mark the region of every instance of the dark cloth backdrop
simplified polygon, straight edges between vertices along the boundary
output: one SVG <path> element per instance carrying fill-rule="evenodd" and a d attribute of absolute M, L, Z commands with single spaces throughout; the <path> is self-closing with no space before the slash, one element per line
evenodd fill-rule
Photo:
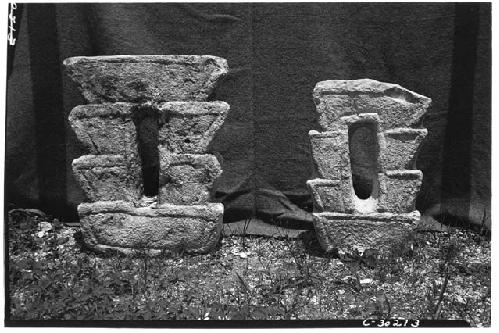
<path fill-rule="evenodd" d="M 212 149 L 222 154 L 224 173 L 216 183 L 217 198 L 225 203 L 226 222 L 256 216 L 266 220 L 284 217 L 299 221 L 310 219 L 301 209 L 310 211 L 311 201 L 305 183 L 312 173 L 308 130 L 319 129 L 311 90 L 321 80 L 369 78 L 394 83 L 432 98 L 433 106 L 423 121 L 429 132 L 416 166 L 424 172 L 424 183 L 416 205 L 422 212 L 443 202 L 456 214 L 479 222 L 490 210 L 490 184 L 491 4 L 413 3 L 388 4 L 366 3 L 216 3 L 210 4 L 114 3 L 74 4 L 18 4 L 18 45 L 9 48 L 10 64 L 8 78 L 6 132 L 6 204 L 37 207 L 67 220 L 76 220 L 76 207 L 84 198 L 71 173 L 71 160 L 85 153 L 69 127 L 67 117 L 72 107 L 85 102 L 76 87 L 63 73 L 62 62 L 66 57 L 125 54 L 208 54 L 227 58 L 230 69 L 228 76 L 216 89 L 213 99 L 227 101 L 231 107 L 230 115 L 213 142 Z"/>

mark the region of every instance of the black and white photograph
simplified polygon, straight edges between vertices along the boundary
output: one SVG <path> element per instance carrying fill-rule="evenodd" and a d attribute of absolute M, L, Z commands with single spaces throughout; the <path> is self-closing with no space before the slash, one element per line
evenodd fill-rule
<path fill-rule="evenodd" d="M 4 76 L 2 124 L 3 229 L 4 327 L 230 328 L 282 329 L 301 328 L 407 328 L 472 327 L 498 331 L 498 130 L 498 3 L 489 2 L 192 2 L 46 2 L 4 3 L 2 14 L 7 30 L 0 66 Z"/>

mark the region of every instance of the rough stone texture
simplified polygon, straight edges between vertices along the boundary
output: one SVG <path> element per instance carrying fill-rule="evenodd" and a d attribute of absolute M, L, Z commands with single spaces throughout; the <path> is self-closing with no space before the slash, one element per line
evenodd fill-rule
<path fill-rule="evenodd" d="M 421 170 L 399 170 L 397 171 L 388 171 L 383 174 L 380 174 L 380 195 L 378 205 L 378 210 L 391 212 L 406 213 L 413 211 L 415 208 L 415 201 L 421 185 L 423 177 Z"/>
<path fill-rule="evenodd" d="M 326 179 L 339 179 L 342 177 L 350 177 L 351 173 L 369 179 L 375 178 L 379 170 L 380 163 L 378 159 L 380 147 L 383 136 L 378 125 L 380 119 L 377 114 L 372 113 L 340 117 L 336 125 L 331 127 L 337 129 L 332 131 L 320 132 L 313 130 L 309 131 L 309 135 L 311 143 L 313 159 L 320 177 Z"/>
<path fill-rule="evenodd" d="M 89 201 L 109 201 L 122 200 L 134 202 L 140 198 L 142 193 L 142 182 L 140 166 L 136 163 L 131 163 L 125 159 L 122 155 L 84 155 L 72 161 L 72 166 L 74 175 Z"/>
<path fill-rule="evenodd" d="M 361 80 L 340 80 L 319 82 L 316 86 L 313 94 L 319 116 L 319 123 L 326 132 L 309 131 L 312 153 L 319 176 L 324 179 L 315 179 L 307 182 L 314 201 L 315 226 L 320 242 L 325 250 L 329 251 L 336 247 L 350 250 L 371 248 L 386 249 L 399 240 L 414 226 L 419 217 L 419 212 L 415 210 L 415 201 L 422 182 L 422 172 L 418 170 L 405 170 L 415 168 L 415 157 L 421 143 L 427 134 L 427 130 L 408 127 L 419 125 L 420 120 L 430 104 L 431 100 L 394 84 L 389 84 L 367 79 Z"/>
<path fill-rule="evenodd" d="M 313 160 L 320 178 L 327 179 L 338 179 L 351 177 L 348 139 L 348 135 L 347 131 L 331 131 L 321 133 L 312 129 L 309 133 L 311 144 Z"/>
<path fill-rule="evenodd" d="M 109 102 L 184 101 L 188 100 L 197 101 L 206 100 L 211 93 L 218 79 L 227 73 L 227 60 L 218 57 L 206 55 L 119 55 L 115 56 L 75 57 L 66 59 L 63 63 L 69 76 L 79 85 L 83 95 L 90 103 L 104 103 Z"/>
<path fill-rule="evenodd" d="M 207 202 L 209 200 L 212 187 L 214 181 L 223 172 L 216 157 L 208 154 L 202 155 L 184 154 L 180 155 L 176 154 L 169 154 L 164 149 L 160 149 L 160 175 L 158 201 L 161 204 L 165 203 L 176 204 L 198 204 Z"/>
<path fill-rule="evenodd" d="M 138 105 L 127 103 L 116 103 L 112 104 L 100 104 L 80 105 L 75 107 L 71 112 L 69 116 L 69 122 L 78 138 L 89 150 L 91 154 L 120 154 L 125 156 L 129 159 L 138 158 L 137 136 L 135 126 L 133 120 L 133 110 Z"/>
<path fill-rule="evenodd" d="M 402 128 L 396 128 L 398 129 L 388 130 L 383 133 L 385 146 L 381 148 L 380 165 L 386 170 L 392 170 L 415 169 L 415 164 L 417 155 L 420 145 L 428 133 L 426 129 Z"/>
<path fill-rule="evenodd" d="M 160 126 L 159 135 L 159 146 L 171 153 L 182 154 L 202 154 L 207 152 L 210 144 L 216 132 L 222 125 L 226 117 L 229 110 L 229 105 L 224 102 L 169 102 L 158 105 Z"/>
<path fill-rule="evenodd" d="M 322 179 L 316 179 L 307 181 L 308 188 L 312 194 L 314 209 L 315 212 L 334 212 L 332 211 L 339 212 L 350 213 L 354 212 L 354 205 L 353 198 L 354 194 L 350 177 L 343 179 L 332 180 Z"/>
<path fill-rule="evenodd" d="M 347 130 L 350 125 L 361 123 L 372 123 L 376 125 L 376 131 L 379 132 L 380 128 L 379 124 L 381 121 L 381 119 L 377 113 L 360 113 L 358 114 L 341 116 L 337 122 L 338 123 L 331 126 L 340 126 L 339 128 L 343 130 Z"/>
<path fill-rule="evenodd" d="M 216 246 L 222 227 L 223 204 L 208 203 L 214 181 L 223 172 L 215 155 L 205 154 L 216 132 L 222 126 L 230 107 L 225 102 L 204 102 L 212 91 L 217 80 L 227 72 L 226 60 L 211 56 L 106 56 L 102 57 L 78 57 L 66 59 L 64 63 L 71 78 L 79 84 L 86 100 L 97 104 L 77 106 L 71 112 L 69 120 L 78 138 L 94 155 L 85 155 L 73 161 L 74 173 L 91 203 L 80 204 L 78 208 L 84 241 L 97 252 L 119 252 L 127 255 L 144 254 L 155 255 L 166 252 L 204 253 Z M 158 195 L 154 201 L 143 195 L 154 195 L 158 189 Z"/>
<path fill-rule="evenodd" d="M 342 251 L 349 252 L 356 250 L 362 253 L 366 249 L 375 249 L 379 251 L 386 251 L 399 241 L 409 232 L 414 228 L 419 220 L 420 216 L 418 210 L 408 214 L 395 214 L 385 213 L 361 214 L 325 213 L 315 213 L 314 225 L 318 238 L 323 249 L 328 252 L 338 249 Z"/>
<path fill-rule="evenodd" d="M 81 223 L 82 233 L 87 244 L 98 251 L 103 251 L 107 249 L 111 249 L 126 253 L 132 253 L 141 249 L 158 250 L 166 252 L 206 253 L 216 245 L 219 238 L 222 226 L 223 205 L 219 203 L 211 203 L 203 205 L 167 205 L 157 208 L 136 208 L 130 203 L 122 201 L 109 201 L 107 202 L 85 203 L 78 206 Z"/>
<path fill-rule="evenodd" d="M 380 124 L 383 129 L 388 129 L 398 127 L 410 127 L 418 123 L 421 117 L 430 105 L 431 99 L 408 90 L 396 84 L 390 84 L 368 79 L 362 79 L 360 80 L 332 80 L 319 82 L 314 89 L 313 95 L 319 117 L 320 124 L 325 131 L 334 130 L 339 118 L 343 116 L 364 113 L 377 113 L 380 117 Z"/>

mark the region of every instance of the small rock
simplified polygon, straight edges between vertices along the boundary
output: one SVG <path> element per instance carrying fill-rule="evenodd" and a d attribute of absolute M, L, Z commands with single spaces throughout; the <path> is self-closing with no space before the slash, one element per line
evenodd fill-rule
<path fill-rule="evenodd" d="M 60 245 L 64 244 L 65 243 L 69 240 L 69 237 L 65 237 L 57 239 L 57 244 Z"/>
<path fill-rule="evenodd" d="M 42 221 L 44 222 L 40 222 L 38 226 L 40 230 L 40 231 L 47 232 L 53 229 L 52 224 L 48 222 Z"/>

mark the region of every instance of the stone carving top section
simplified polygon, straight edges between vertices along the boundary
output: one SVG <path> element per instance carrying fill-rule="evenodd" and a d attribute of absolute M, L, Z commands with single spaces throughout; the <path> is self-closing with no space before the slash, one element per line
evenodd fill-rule
<path fill-rule="evenodd" d="M 421 117 L 427 110 L 431 103 L 431 99 L 404 88 L 399 85 L 381 82 L 369 79 L 362 79 L 360 80 L 331 80 L 318 82 L 314 89 L 313 95 L 320 118 L 319 120 L 320 124 L 324 130 L 337 130 L 336 126 L 340 117 L 365 113 L 377 113 L 380 117 L 380 122 L 382 129 L 388 129 L 402 127 L 414 127 L 419 121 Z"/>
<path fill-rule="evenodd" d="M 69 76 L 79 85 L 83 95 L 89 103 L 134 102 L 138 103 L 145 102 L 186 101 L 205 101 L 213 90 L 217 81 L 227 73 L 228 69 L 226 60 L 215 56 L 205 55 L 143 55 L 139 56 L 127 55 L 119 55 L 117 56 L 76 57 L 66 59 L 63 63 Z"/>

